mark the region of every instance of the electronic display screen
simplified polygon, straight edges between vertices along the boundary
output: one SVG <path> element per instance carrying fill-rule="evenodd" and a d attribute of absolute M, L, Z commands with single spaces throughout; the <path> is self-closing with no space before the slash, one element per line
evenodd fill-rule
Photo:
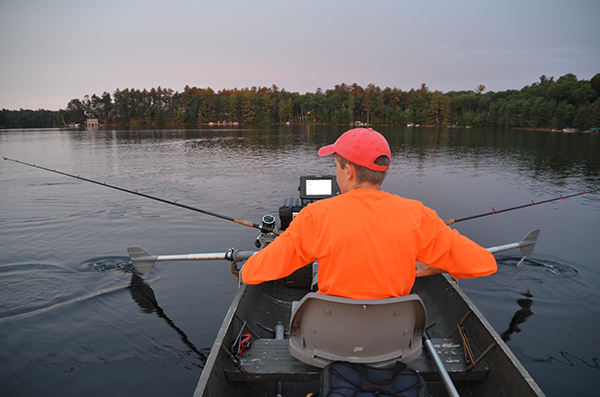
<path fill-rule="evenodd" d="M 332 181 L 328 179 L 321 179 L 313 180 L 315 179 L 310 179 L 306 181 L 306 193 L 308 196 L 323 195 L 332 195 L 333 190 Z"/>
<path fill-rule="evenodd" d="M 339 193 L 335 176 L 301 176 L 300 193 L 300 198 L 305 199 L 320 199 L 332 197 Z"/>

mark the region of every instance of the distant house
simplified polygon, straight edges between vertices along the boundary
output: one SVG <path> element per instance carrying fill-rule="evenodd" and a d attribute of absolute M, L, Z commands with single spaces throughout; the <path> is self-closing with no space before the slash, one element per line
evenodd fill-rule
<path fill-rule="evenodd" d="M 98 128 L 99 126 L 99 119 L 97 118 L 87 118 L 85 124 L 86 128 Z"/>

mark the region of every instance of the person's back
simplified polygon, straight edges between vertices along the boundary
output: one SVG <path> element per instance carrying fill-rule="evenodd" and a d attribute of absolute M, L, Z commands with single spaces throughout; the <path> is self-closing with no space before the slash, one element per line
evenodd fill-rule
<path fill-rule="evenodd" d="M 445 225 L 435 212 L 419 202 L 388 193 L 378 188 L 390 165 L 374 164 L 376 159 L 386 156 L 389 164 L 389 147 L 381 134 L 369 129 L 355 129 L 347 132 L 334 144 L 320 150 L 319 155 L 335 154 L 336 174 L 342 195 L 310 204 L 300 212 L 287 229 L 267 247 L 247 261 L 242 270 L 242 282 L 253 284 L 284 277 L 317 259 L 319 264 L 319 293 L 351 298 L 376 299 L 409 294 L 415 279 L 415 261 L 426 263 L 432 270 L 428 273 L 447 272 L 456 278 L 477 277 L 492 274 L 497 270 L 495 260 L 489 252 Z M 367 147 L 366 154 L 359 152 L 363 146 Z M 352 160 L 364 163 L 357 165 Z"/>

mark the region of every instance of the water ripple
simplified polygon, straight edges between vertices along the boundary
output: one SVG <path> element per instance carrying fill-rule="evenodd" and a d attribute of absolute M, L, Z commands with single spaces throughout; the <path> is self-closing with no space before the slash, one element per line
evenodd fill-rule
<path fill-rule="evenodd" d="M 72 269 L 61 265 L 32 263 L 8 265 L 0 267 L 0 290 L 2 294 L 0 301 L 0 322 L 10 321 L 43 313 L 65 306 L 121 291 L 125 291 L 128 286 L 130 275 L 134 271 L 130 260 L 123 257 L 91 258 Z M 154 280 L 160 278 L 160 273 L 157 269 L 150 277 Z"/>
<path fill-rule="evenodd" d="M 536 300 L 545 299 L 554 301 L 580 299 L 593 293 L 590 287 L 580 276 L 575 266 L 543 258 L 531 258 L 527 257 L 523 260 L 522 256 L 505 256 L 497 259 L 498 270 L 494 275 L 476 280 L 465 280 L 460 282 L 468 285 L 468 290 L 482 292 L 487 291 L 512 291 L 518 293 L 529 290 L 535 291 Z"/>

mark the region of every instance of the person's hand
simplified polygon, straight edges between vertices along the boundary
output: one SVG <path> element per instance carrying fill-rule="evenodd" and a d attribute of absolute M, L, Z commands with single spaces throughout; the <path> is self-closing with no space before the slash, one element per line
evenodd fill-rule
<path fill-rule="evenodd" d="M 416 277 L 423 277 L 441 273 L 445 272 L 441 269 L 429 266 L 424 263 L 420 262 L 416 261 L 418 262 L 415 262 L 416 268 Z"/>

